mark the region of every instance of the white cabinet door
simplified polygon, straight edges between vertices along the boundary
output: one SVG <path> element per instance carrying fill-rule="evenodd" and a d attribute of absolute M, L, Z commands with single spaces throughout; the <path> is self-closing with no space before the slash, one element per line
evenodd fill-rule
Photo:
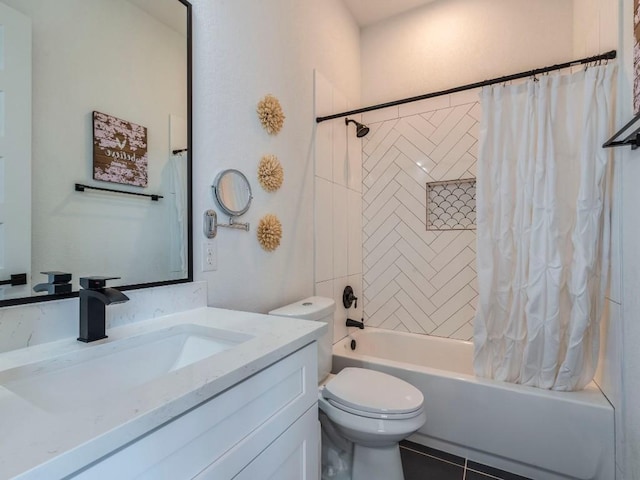
<path fill-rule="evenodd" d="M 9 279 L 11 274 L 26 273 L 29 283 L 31 275 L 31 91 L 31 22 L 28 17 L 0 2 L 0 280 Z M 0 286 L 0 299 L 30 295 L 30 284 L 22 286 Z"/>
<path fill-rule="evenodd" d="M 290 427 L 233 479 L 235 480 L 317 480 L 319 476 L 319 426 L 317 409 L 314 405 L 300 419 Z M 197 477 L 198 480 L 209 479 L 204 475 Z"/>
<path fill-rule="evenodd" d="M 144 436 L 122 449 L 116 451 L 89 467 L 70 476 L 76 480 L 187 480 L 196 477 L 202 472 L 209 472 L 203 478 L 222 480 L 231 479 L 278 438 L 291 425 L 311 408 L 315 412 L 313 416 L 317 423 L 317 357 L 315 344 L 310 344 L 222 393 Z M 264 480 L 259 476 L 253 480 Z"/>

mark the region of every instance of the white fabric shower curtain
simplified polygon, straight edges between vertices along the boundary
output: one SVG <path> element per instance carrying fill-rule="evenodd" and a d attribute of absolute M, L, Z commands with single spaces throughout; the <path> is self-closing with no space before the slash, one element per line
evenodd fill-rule
<path fill-rule="evenodd" d="M 485 87 L 481 94 L 482 115 L 477 180 L 477 254 L 479 297 L 474 327 L 474 367 L 477 375 L 541 388 L 568 391 L 581 389 L 592 380 L 597 363 L 599 344 L 599 324 L 607 281 L 609 252 L 608 151 L 600 146 L 609 137 L 616 66 L 612 64 L 588 68 L 577 73 L 545 75 L 518 85 Z"/>

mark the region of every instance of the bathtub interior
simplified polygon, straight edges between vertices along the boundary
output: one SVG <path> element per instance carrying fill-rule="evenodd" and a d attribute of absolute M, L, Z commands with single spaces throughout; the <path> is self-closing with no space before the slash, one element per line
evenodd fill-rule
<path fill-rule="evenodd" d="M 333 351 L 343 351 L 350 355 L 362 355 L 410 365 L 417 365 L 465 375 L 473 376 L 473 342 L 439 337 L 420 335 L 374 328 L 368 328 L 363 331 L 357 331 L 336 344 Z M 356 340 L 356 351 L 351 350 L 351 339 Z M 426 339 L 429 343 L 428 348 L 424 348 Z"/>

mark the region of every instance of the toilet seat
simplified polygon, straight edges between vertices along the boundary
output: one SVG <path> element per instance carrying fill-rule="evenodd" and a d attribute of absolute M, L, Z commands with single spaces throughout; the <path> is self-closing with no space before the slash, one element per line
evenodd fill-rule
<path fill-rule="evenodd" d="M 384 373 L 366 369 L 349 367 L 344 369 L 321 388 L 321 395 L 329 404 L 345 412 L 364 417 L 391 420 L 395 419 L 400 420 L 416 417 L 422 413 L 424 398 L 419 390 L 405 381 Z"/>
<path fill-rule="evenodd" d="M 358 416 L 376 419 L 393 420 L 409 419 L 418 416 L 424 409 L 421 407 L 411 412 L 391 414 L 380 412 L 369 412 L 353 408 L 330 399 L 326 399 L 329 404 L 345 412 Z"/>

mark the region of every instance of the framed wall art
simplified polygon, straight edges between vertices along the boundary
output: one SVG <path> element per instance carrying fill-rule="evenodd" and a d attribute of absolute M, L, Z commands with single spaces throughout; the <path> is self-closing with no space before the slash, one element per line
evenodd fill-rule
<path fill-rule="evenodd" d="M 101 181 L 147 187 L 148 179 L 147 134 L 147 128 L 94 110 L 93 115 L 93 179 Z"/>
<path fill-rule="evenodd" d="M 634 64 L 634 74 L 633 97 L 633 103 L 634 113 L 636 114 L 640 113 L 640 0 L 634 0 L 634 44 L 633 48 Z"/>

